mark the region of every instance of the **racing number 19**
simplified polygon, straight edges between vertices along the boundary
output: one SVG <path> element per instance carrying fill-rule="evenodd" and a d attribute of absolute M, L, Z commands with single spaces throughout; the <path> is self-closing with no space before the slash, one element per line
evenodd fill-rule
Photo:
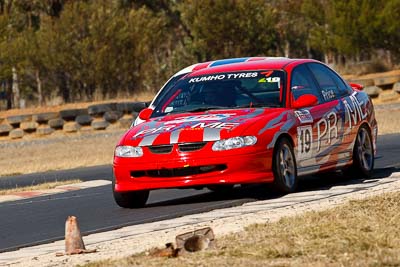
<path fill-rule="evenodd" d="M 298 139 L 298 158 L 306 158 L 311 157 L 312 149 L 312 126 L 310 125 L 308 126 L 304 126 L 300 127 L 297 129 Z"/>

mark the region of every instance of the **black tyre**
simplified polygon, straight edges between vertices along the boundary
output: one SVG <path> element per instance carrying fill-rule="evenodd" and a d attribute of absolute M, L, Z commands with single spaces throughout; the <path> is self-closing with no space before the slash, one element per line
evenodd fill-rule
<path fill-rule="evenodd" d="M 113 181 L 112 186 L 113 194 L 115 202 L 121 207 L 124 208 L 129 208 L 131 209 L 136 208 L 140 208 L 144 207 L 148 199 L 149 195 L 149 190 L 134 191 L 126 192 L 116 192 L 115 189 L 114 183 Z"/>
<path fill-rule="evenodd" d="M 296 191 L 298 182 L 297 175 L 297 169 L 295 157 L 293 150 L 293 146 L 287 138 L 282 138 L 276 145 L 273 157 L 274 188 L 283 193 L 290 193 Z"/>
<path fill-rule="evenodd" d="M 353 175 L 361 176 L 361 178 L 367 178 L 371 177 L 374 165 L 374 152 L 371 134 L 368 128 L 364 125 L 359 128 L 353 150 L 353 164 L 349 169 L 347 173 Z M 358 176 L 354 178 L 359 178 Z"/>

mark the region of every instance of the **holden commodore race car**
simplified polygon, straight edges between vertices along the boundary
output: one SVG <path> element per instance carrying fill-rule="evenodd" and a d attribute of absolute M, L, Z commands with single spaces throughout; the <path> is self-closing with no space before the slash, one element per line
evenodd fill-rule
<path fill-rule="evenodd" d="M 307 59 L 271 58 L 236 58 L 196 64 L 177 73 L 161 89 L 148 108 L 141 111 L 136 122 L 124 135 L 115 148 L 113 167 L 114 177 L 113 192 L 116 203 L 121 207 L 132 208 L 144 206 L 151 190 L 166 188 L 209 188 L 216 191 L 231 188 L 234 184 L 272 183 L 277 190 L 288 193 L 296 190 L 299 176 L 346 169 L 363 177 L 369 177 L 373 169 L 376 150 L 377 126 L 372 102 L 360 85 L 347 83 L 334 71 L 319 61 Z"/>

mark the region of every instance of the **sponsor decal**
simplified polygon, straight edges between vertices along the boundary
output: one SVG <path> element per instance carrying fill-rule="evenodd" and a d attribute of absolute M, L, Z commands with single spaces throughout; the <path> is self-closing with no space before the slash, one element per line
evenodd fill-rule
<path fill-rule="evenodd" d="M 297 110 L 296 112 L 295 110 L 295 115 L 299 120 L 301 124 L 310 123 L 314 122 L 313 121 L 313 118 L 309 110 Z"/>
<path fill-rule="evenodd" d="M 322 90 L 322 94 L 325 100 L 328 101 L 336 98 L 336 94 L 335 94 L 334 90 Z"/>
<path fill-rule="evenodd" d="M 334 111 L 330 111 L 325 115 L 315 124 L 314 131 L 316 131 L 316 135 L 313 135 L 313 129 L 312 125 L 306 125 L 297 127 L 297 157 L 300 159 L 309 159 L 315 154 L 320 152 L 324 145 L 328 144 L 330 145 L 338 140 L 338 120 L 337 115 Z M 314 138 L 316 138 L 316 142 L 313 142 Z"/>
<path fill-rule="evenodd" d="M 239 123 L 219 122 L 200 122 L 198 123 L 193 125 L 189 127 L 182 128 L 181 130 L 183 131 L 192 130 L 196 131 L 197 130 L 201 130 L 207 128 L 217 129 L 221 130 L 223 129 L 230 130 L 239 125 Z M 150 135 L 165 132 L 170 132 L 182 126 L 180 125 L 175 124 L 173 125 L 164 125 L 159 127 L 147 129 L 140 131 L 139 131 L 132 137 L 135 138 L 141 135 Z"/>
<path fill-rule="evenodd" d="M 343 101 L 345 108 L 346 113 L 348 117 L 349 125 L 350 129 L 360 121 L 364 120 L 367 116 L 367 112 L 364 112 L 362 107 L 364 103 L 362 102 L 364 101 L 359 101 L 357 97 L 356 96 L 357 92 L 356 92 L 349 97 L 350 102 L 345 99 Z"/>
<path fill-rule="evenodd" d="M 202 121 L 218 121 L 226 119 L 232 116 L 237 115 L 235 114 L 204 114 L 206 115 L 202 115 L 190 116 L 180 117 L 170 121 L 165 122 L 166 125 L 173 124 L 177 124 L 189 122 Z"/>
<path fill-rule="evenodd" d="M 166 125 L 158 127 L 146 129 L 139 131 L 132 137 L 135 138 L 140 135 L 153 134 L 164 132 L 170 131 L 177 126 L 175 125 L 164 126 Z"/>
<path fill-rule="evenodd" d="M 272 71 L 269 71 L 265 72 L 261 72 L 260 74 L 264 75 L 265 77 L 262 78 L 258 80 L 258 83 L 278 83 L 278 87 L 280 87 L 280 83 L 281 79 L 280 77 L 270 77 L 270 75 L 274 72 Z"/>
<path fill-rule="evenodd" d="M 237 79 L 250 78 L 254 78 L 258 76 L 258 73 L 256 72 L 245 72 L 241 73 L 235 73 L 221 74 L 217 74 L 200 77 L 194 77 L 189 79 L 188 83 L 195 83 L 211 81 L 215 81 L 227 79 Z"/>
<path fill-rule="evenodd" d="M 321 148 L 321 146 L 322 138 L 326 137 L 327 143 L 330 144 L 334 138 L 337 139 L 338 137 L 337 116 L 335 112 L 331 111 L 324 117 L 320 119 L 317 123 L 317 152 L 319 152 Z"/>
<path fill-rule="evenodd" d="M 311 124 L 306 126 L 302 126 L 297 128 L 298 143 L 298 147 L 297 154 L 298 159 L 303 159 L 310 158 L 312 157 L 313 139 L 312 128 Z"/>
<path fill-rule="evenodd" d="M 226 129 L 230 130 L 240 124 L 238 123 L 231 123 L 221 122 L 205 123 L 204 122 L 196 124 L 191 127 L 192 129 L 201 128 L 209 128 L 222 129 Z"/>

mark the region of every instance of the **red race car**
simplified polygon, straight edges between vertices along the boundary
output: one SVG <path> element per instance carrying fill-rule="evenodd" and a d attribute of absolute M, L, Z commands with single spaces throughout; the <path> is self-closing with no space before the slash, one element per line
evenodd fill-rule
<path fill-rule="evenodd" d="M 165 188 L 200 188 L 207 187 L 213 190 L 225 190 L 236 184 L 261 183 L 273 183 L 276 189 L 286 193 L 296 191 L 299 176 L 347 168 L 362 177 L 369 177 L 373 169 L 376 149 L 377 126 L 372 102 L 360 85 L 347 83 L 334 71 L 319 61 L 307 59 L 271 58 L 256 57 L 228 59 L 196 64 L 179 72 L 170 79 L 159 92 L 149 107 L 141 111 L 135 125 L 128 130 L 116 146 L 113 167 L 114 175 L 113 192 L 116 203 L 121 207 L 132 208 L 145 206 L 150 190 Z"/>

